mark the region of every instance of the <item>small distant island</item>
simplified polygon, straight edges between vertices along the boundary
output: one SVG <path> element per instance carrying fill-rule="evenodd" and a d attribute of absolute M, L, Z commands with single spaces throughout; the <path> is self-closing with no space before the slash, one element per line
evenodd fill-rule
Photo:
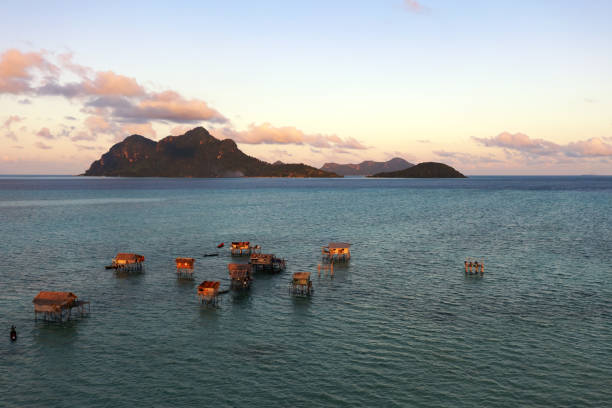
<path fill-rule="evenodd" d="M 169 136 L 157 142 L 140 135 L 132 135 L 111 147 L 100 159 L 95 161 L 83 175 L 88 176 L 133 177 L 185 177 L 206 178 L 229 177 L 342 177 L 335 173 L 321 170 L 305 164 L 289 164 L 278 162 L 272 164 L 244 154 L 231 139 L 220 140 L 214 137 L 203 127 L 197 127 L 179 136 Z"/>
<path fill-rule="evenodd" d="M 367 176 L 383 172 L 389 172 L 400 171 L 415 165 L 401 158 L 397 157 L 384 162 L 370 161 L 364 161 L 358 164 L 348 164 L 326 163 L 319 169 L 324 171 L 331 172 L 344 176 Z"/>
<path fill-rule="evenodd" d="M 452 167 L 442 163 L 432 162 L 424 162 L 403 170 L 390 172 L 383 172 L 375 174 L 369 177 L 390 178 L 467 178 L 467 177 Z"/>

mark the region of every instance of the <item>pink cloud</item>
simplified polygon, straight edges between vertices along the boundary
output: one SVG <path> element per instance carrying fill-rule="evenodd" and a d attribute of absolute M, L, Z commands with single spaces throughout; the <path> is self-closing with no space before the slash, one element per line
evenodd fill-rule
<path fill-rule="evenodd" d="M 473 137 L 474 140 L 483 145 L 489 147 L 501 147 L 526 152 L 538 155 L 548 155 L 558 153 L 560 145 L 540 139 L 532 139 L 528 136 L 522 133 L 518 133 L 512 134 L 508 132 L 503 132 L 496 136 L 489 138 L 481 138 Z"/>
<path fill-rule="evenodd" d="M 450 152 L 442 150 L 432 152 L 435 154 L 454 163 L 468 164 L 470 165 L 479 164 L 502 163 L 502 161 L 493 157 L 489 156 L 475 155 L 467 153 L 459 152 Z"/>
<path fill-rule="evenodd" d="M 612 156 L 612 145 L 605 143 L 602 139 L 598 138 L 591 138 L 585 141 L 579 141 L 570 143 L 565 147 L 565 151 L 568 156 L 585 157 Z"/>
<path fill-rule="evenodd" d="M 37 69 L 46 73 L 57 74 L 57 67 L 47 61 L 41 53 L 32 52 L 28 53 L 23 53 L 16 49 L 9 49 L 0 56 L 0 93 L 7 93 L 18 94 L 31 90 L 30 82 L 33 77 L 32 71 Z"/>
<path fill-rule="evenodd" d="M 146 94 L 145 89 L 133 78 L 117 74 L 111 71 L 107 71 L 103 72 L 97 72 L 93 80 L 87 79 L 82 83 L 83 92 L 88 95 L 124 96 L 128 97 L 137 96 L 142 96 Z"/>
<path fill-rule="evenodd" d="M 303 145 L 307 145 L 318 148 L 364 149 L 368 149 L 359 142 L 353 138 L 342 139 L 336 135 L 312 134 L 307 134 L 300 130 L 292 126 L 276 127 L 267 122 L 260 125 L 251 124 L 246 131 L 239 131 L 229 128 L 214 129 L 212 132 L 222 138 L 230 138 L 240 143 L 251 144 L 278 144 L 283 145 L 288 144 Z"/>
<path fill-rule="evenodd" d="M 341 142 L 336 144 L 337 147 L 348 149 L 359 150 L 364 150 L 369 148 L 365 146 L 355 139 L 351 137 L 348 137 L 348 138 Z"/>
<path fill-rule="evenodd" d="M 127 122 L 169 121 L 180 123 L 192 123 L 202 121 L 225 123 L 227 119 L 204 101 L 196 98 L 187 98 L 175 91 L 151 92 L 134 78 L 119 74 L 112 71 L 101 71 L 95 72 L 90 68 L 74 63 L 71 54 L 61 54 L 55 58 L 62 70 L 47 59 L 44 53 L 24 53 L 12 48 L 0 56 L 0 94 L 4 93 L 61 96 L 82 101 L 85 110 L 89 112 L 92 108 L 104 110 L 105 115 L 116 121 Z M 61 78 L 65 71 L 75 73 L 81 78 L 77 82 L 62 83 Z M 42 85 L 36 86 L 40 81 Z M 39 75 L 35 76 L 37 70 Z"/>
<path fill-rule="evenodd" d="M 17 115 L 10 115 L 5 121 L 3 126 L 8 129 L 10 129 L 10 128 L 13 123 L 17 123 L 23 121 L 24 118 L 21 117 Z"/>
<path fill-rule="evenodd" d="M 591 138 L 587 140 L 568 143 L 567 145 L 561 145 L 541 139 L 533 139 L 526 135 L 521 133 L 512 134 L 504 132 L 494 137 L 488 138 L 483 138 L 473 137 L 474 140 L 483 145 L 489 147 L 498 147 L 533 156 L 556 156 L 563 155 L 571 157 L 602 157 L 612 156 L 612 146 L 600 138 Z M 506 151 L 507 157 L 513 154 Z"/>
<path fill-rule="evenodd" d="M 61 84 L 58 77 L 49 77 L 44 85 L 36 89 L 37 94 L 48 95 L 63 96 L 68 98 L 106 96 L 123 97 L 144 97 L 147 91 L 133 78 L 118 74 L 111 71 L 96 72 L 93 78 L 84 77 L 81 82 L 74 82 Z"/>
<path fill-rule="evenodd" d="M 187 99 L 183 97 L 178 93 L 174 91 L 165 91 L 158 93 L 154 93 L 143 99 L 135 106 L 122 110 L 117 111 L 123 116 L 129 118 L 157 119 L 174 121 L 175 122 L 185 122 L 206 121 L 223 123 L 228 120 L 217 111 L 209 107 L 204 101 L 196 99 Z"/>
<path fill-rule="evenodd" d="M 74 62 L 73 61 L 74 54 L 71 52 L 58 55 L 59 64 L 64 68 L 76 74 L 81 77 L 88 77 L 93 71 L 91 68 L 83 66 Z"/>
<path fill-rule="evenodd" d="M 264 123 L 258 126 L 254 124 L 249 125 L 248 131 L 236 132 L 233 135 L 235 141 L 243 143 L 252 144 L 303 144 L 305 136 L 303 132 L 294 127 L 274 127 L 269 123 Z"/>
<path fill-rule="evenodd" d="M 405 9 L 415 13 L 421 13 L 427 10 L 419 1 L 415 0 L 404 0 L 403 2 Z"/>
<path fill-rule="evenodd" d="M 194 124 L 199 122 L 228 123 L 228 119 L 201 99 L 187 97 L 173 90 L 156 92 L 141 84 L 134 78 L 109 71 L 97 71 L 74 62 L 71 52 L 50 57 L 57 65 L 49 61 L 49 53 L 41 52 L 25 53 L 12 48 L 0 56 L 0 93 L 57 96 L 68 98 L 75 103 L 82 103 L 82 112 L 90 115 L 83 121 L 84 129 L 73 128 L 59 134 L 52 134 L 47 127 L 37 133 L 38 137 L 50 140 L 66 136 L 74 140 L 94 140 L 99 133 L 112 135 L 116 138 L 125 137 L 125 132 L 136 133 L 151 137 L 157 136 L 152 123 L 162 121 Z M 228 127 L 219 131 L 242 143 L 255 144 L 292 144 L 340 150 L 360 150 L 369 149 L 353 137 L 341 138 L 336 135 L 320 134 L 308 134 L 294 127 L 276 127 L 264 122 L 261 126 L 251 125 L 247 130 L 238 132 Z M 77 76 L 78 80 L 71 82 L 62 81 L 66 73 Z M 174 127 L 172 133 L 178 132 L 180 127 Z M 180 129 L 183 134 L 186 127 Z"/>
<path fill-rule="evenodd" d="M 49 140 L 55 139 L 55 136 L 50 132 L 49 128 L 45 127 L 42 127 L 36 134 L 36 136 Z"/>

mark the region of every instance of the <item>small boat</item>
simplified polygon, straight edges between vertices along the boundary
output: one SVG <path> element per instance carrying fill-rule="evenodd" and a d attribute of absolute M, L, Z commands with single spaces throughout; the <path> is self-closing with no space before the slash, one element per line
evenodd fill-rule
<path fill-rule="evenodd" d="M 206 257 L 210 257 L 217 256 L 220 254 L 216 253 L 211 253 L 209 254 L 205 254 L 202 256 Z"/>
<path fill-rule="evenodd" d="M 218 245 L 217 244 L 217 248 L 221 248 L 224 247 L 224 243 L 223 242 Z"/>
<path fill-rule="evenodd" d="M 15 326 L 11 326 L 10 337 L 11 341 L 13 341 L 13 342 L 17 340 L 17 334 Z"/>
<path fill-rule="evenodd" d="M 107 269 L 117 269 L 116 266 L 112 265 L 106 265 L 105 268 L 105 269 L 109 270 Z"/>

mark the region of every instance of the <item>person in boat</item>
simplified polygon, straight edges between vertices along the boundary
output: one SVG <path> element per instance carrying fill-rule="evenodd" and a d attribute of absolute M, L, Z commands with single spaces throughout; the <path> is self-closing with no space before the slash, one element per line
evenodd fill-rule
<path fill-rule="evenodd" d="M 11 341 L 16 341 L 17 339 L 17 334 L 16 329 L 14 325 L 12 325 L 11 328 L 10 333 L 10 337 Z"/>

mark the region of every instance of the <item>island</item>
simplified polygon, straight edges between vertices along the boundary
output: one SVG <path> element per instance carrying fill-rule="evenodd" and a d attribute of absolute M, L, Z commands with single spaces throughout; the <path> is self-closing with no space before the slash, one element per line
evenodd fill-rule
<path fill-rule="evenodd" d="M 398 171 L 377 173 L 369 177 L 390 178 L 467 178 L 467 177 L 452 167 L 443 163 L 431 162 L 424 162 L 406 169 Z"/>
<path fill-rule="evenodd" d="M 183 177 L 206 178 L 229 177 L 342 177 L 337 174 L 317 169 L 302 163 L 296 164 L 277 163 L 271 164 L 243 153 L 232 139 L 219 140 L 202 127 L 197 127 L 179 136 L 169 136 L 157 142 L 140 135 L 132 135 L 112 146 L 108 152 L 102 155 L 100 159 L 93 162 L 82 176 L 143 177 Z"/>
<path fill-rule="evenodd" d="M 325 163 L 320 170 L 331 172 L 344 176 L 358 176 L 356 175 L 366 176 L 376 174 L 382 172 L 392 172 L 406 169 L 415 165 L 401 158 L 397 157 L 387 161 L 379 162 L 370 160 L 355 164 Z"/>

